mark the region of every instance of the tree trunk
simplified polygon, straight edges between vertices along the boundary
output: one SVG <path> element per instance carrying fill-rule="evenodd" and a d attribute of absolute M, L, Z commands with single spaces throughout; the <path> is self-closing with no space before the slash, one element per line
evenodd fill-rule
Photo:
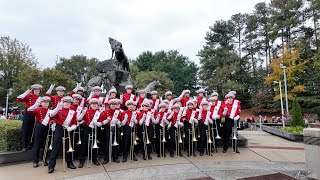
<path fill-rule="evenodd" d="M 241 58 L 241 31 L 237 32 L 240 33 L 238 35 L 239 49 L 239 58 Z"/>

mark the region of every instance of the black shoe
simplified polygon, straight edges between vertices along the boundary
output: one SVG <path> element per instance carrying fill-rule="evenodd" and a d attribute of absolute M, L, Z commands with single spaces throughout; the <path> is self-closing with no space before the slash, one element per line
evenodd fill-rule
<path fill-rule="evenodd" d="M 110 160 L 106 159 L 101 163 L 103 164 L 107 164 L 109 161 Z"/>
<path fill-rule="evenodd" d="M 225 149 L 224 148 L 223 153 L 226 153 L 228 151 Z"/>
<path fill-rule="evenodd" d="M 193 152 L 193 157 L 197 157 L 198 156 L 194 153 Z"/>
<path fill-rule="evenodd" d="M 180 151 L 179 156 L 182 157 L 183 157 L 182 153 Z"/>
<path fill-rule="evenodd" d="M 66 166 L 70 169 L 76 169 L 76 165 L 75 167 L 73 163 L 70 163 Z"/>
<path fill-rule="evenodd" d="M 97 166 L 100 166 L 100 163 L 96 160 L 92 162 L 94 163 L 93 164 Z"/>
<path fill-rule="evenodd" d="M 123 158 L 122 162 L 127 162 L 127 158 Z"/>
<path fill-rule="evenodd" d="M 27 148 L 23 148 L 22 151 L 22 152 L 26 152 L 28 149 Z"/>
<path fill-rule="evenodd" d="M 173 159 L 174 155 L 175 154 L 170 154 L 170 158 L 171 156 Z"/>
<path fill-rule="evenodd" d="M 80 163 L 78 167 L 79 168 L 83 168 L 84 164 L 85 163 Z"/>
<path fill-rule="evenodd" d="M 40 165 L 36 162 L 33 163 L 33 168 L 36 168 Z"/>
<path fill-rule="evenodd" d="M 48 168 L 48 172 L 49 174 L 54 172 L 54 168 Z"/>
<path fill-rule="evenodd" d="M 133 161 L 138 161 L 138 160 L 135 155 L 133 158 Z"/>
<path fill-rule="evenodd" d="M 43 164 L 43 166 L 48 166 L 48 162 L 46 160 Z"/>
<path fill-rule="evenodd" d="M 201 151 L 200 156 L 203 156 L 204 153 L 202 152 Z"/>
<path fill-rule="evenodd" d="M 157 157 L 160 157 L 160 154 L 157 154 Z"/>
<path fill-rule="evenodd" d="M 143 159 L 146 160 L 148 159 L 143 155 Z"/>
<path fill-rule="evenodd" d="M 148 156 L 149 161 L 150 160 L 152 160 L 152 158 L 150 154 Z"/>
<path fill-rule="evenodd" d="M 240 153 L 238 149 L 234 152 L 239 154 L 240 154 Z"/>
<path fill-rule="evenodd" d="M 121 162 L 117 159 L 113 159 L 113 162 L 119 163 Z"/>
<path fill-rule="evenodd" d="M 187 157 L 190 157 L 190 154 L 188 152 Z"/>

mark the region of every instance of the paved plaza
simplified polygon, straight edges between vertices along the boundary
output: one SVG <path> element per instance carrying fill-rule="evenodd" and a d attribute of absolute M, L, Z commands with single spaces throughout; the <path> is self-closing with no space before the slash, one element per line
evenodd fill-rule
<path fill-rule="evenodd" d="M 0 167 L 0 179 L 15 180 L 44 179 L 48 180 L 55 179 L 78 180 L 123 179 L 176 179 L 217 179 L 237 179 L 263 175 L 278 173 L 284 174 L 298 179 L 303 179 L 307 173 L 305 169 L 305 155 L 303 143 L 292 142 L 260 131 L 239 131 L 239 133 L 248 139 L 248 148 L 240 148 L 241 154 L 233 154 L 230 148 L 227 153 L 223 154 L 220 148 L 219 153 L 215 154 L 211 157 L 207 156 L 188 157 L 184 153 L 184 157 L 172 158 L 168 156 L 165 158 L 158 158 L 154 154 L 152 160 L 143 161 L 141 155 L 138 156 L 139 162 L 114 163 L 101 166 L 94 165 L 90 168 L 85 168 L 73 170 L 68 169 L 63 173 L 62 166 L 62 162 L 58 160 L 54 174 L 47 174 L 47 167 L 32 168 L 32 163 L 25 163 L 14 165 Z M 78 160 L 73 163 L 78 166 Z"/>

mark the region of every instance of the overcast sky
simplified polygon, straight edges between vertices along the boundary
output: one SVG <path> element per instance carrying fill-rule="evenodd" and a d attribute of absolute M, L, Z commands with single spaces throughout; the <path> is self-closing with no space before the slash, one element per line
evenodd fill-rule
<path fill-rule="evenodd" d="M 249 13 L 253 11 L 254 5 L 265 0 L 120 0 L 118 1 L 103 0 L 0 0 L 0 36 L 10 36 L 30 45 L 37 58 L 40 67 L 50 67 L 54 66 L 57 55 L 61 57 L 68 57 L 72 55 L 82 54 L 91 57 L 97 57 L 100 61 L 111 57 L 110 45 L 106 39 L 110 36 L 122 42 L 125 51 L 128 57 L 132 59 L 136 58 L 141 52 L 148 50 L 153 52 L 161 50 L 168 50 L 175 49 L 187 57 L 192 61 L 199 63 L 199 59 L 196 55 L 204 44 L 204 37 L 210 26 L 217 20 L 223 19 L 227 21 L 233 14 L 240 13 Z"/>

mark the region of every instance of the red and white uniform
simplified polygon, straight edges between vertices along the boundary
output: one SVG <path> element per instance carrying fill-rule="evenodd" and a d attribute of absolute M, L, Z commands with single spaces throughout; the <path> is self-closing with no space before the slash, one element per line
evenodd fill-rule
<path fill-rule="evenodd" d="M 198 121 L 204 124 L 205 124 L 209 123 L 207 122 L 207 118 L 210 118 L 211 114 L 211 112 L 207 110 L 201 109 L 196 115 L 196 119 L 200 120 Z"/>
<path fill-rule="evenodd" d="M 135 95 L 130 93 L 131 94 L 128 93 L 126 93 L 121 96 L 121 100 L 122 102 L 121 107 L 124 107 L 126 102 L 126 101 L 131 100 L 136 101 L 136 96 Z"/>
<path fill-rule="evenodd" d="M 133 125 L 132 122 L 134 122 L 134 119 L 137 118 L 137 113 L 136 111 L 126 110 L 122 113 L 121 118 L 121 120 L 120 120 L 122 124 L 125 120 L 125 117 L 126 119 L 127 117 L 126 122 L 124 125 L 128 126 L 132 126 Z"/>
<path fill-rule="evenodd" d="M 54 120 L 56 124 L 66 127 L 70 127 L 74 125 L 77 125 L 76 117 L 77 113 L 69 108 L 62 108 L 62 109 L 58 111 L 56 115 L 54 116 Z"/>
<path fill-rule="evenodd" d="M 160 112 L 154 114 L 156 115 L 154 115 L 156 120 L 155 123 L 155 124 L 159 124 L 161 125 L 164 123 L 161 121 L 166 120 L 167 120 L 167 118 L 169 114 L 168 113 L 164 111 L 165 112 L 160 111 Z"/>
<path fill-rule="evenodd" d="M 116 98 L 107 97 L 105 98 L 104 99 L 103 104 L 105 107 L 109 107 L 109 103 L 108 105 L 109 100 L 114 99 Z"/>
<path fill-rule="evenodd" d="M 17 101 L 20 102 L 24 102 L 25 104 L 25 108 L 28 108 L 35 104 L 35 103 L 40 96 L 35 95 L 35 94 L 30 93 L 28 94 L 23 98 L 19 98 L 18 96 Z"/>
<path fill-rule="evenodd" d="M 94 126 L 93 122 L 102 122 L 102 119 L 100 117 L 101 113 L 97 110 L 90 109 L 86 110 L 86 111 L 82 119 L 86 125 L 92 128 L 94 128 Z"/>
<path fill-rule="evenodd" d="M 158 107 L 160 103 L 160 99 L 153 98 L 151 99 L 153 103 L 152 104 L 151 109 L 155 110 L 156 112 L 158 109 Z"/>
<path fill-rule="evenodd" d="M 144 98 L 138 97 L 136 101 L 137 105 L 137 109 L 140 109 L 143 102 L 146 98 Z"/>
<path fill-rule="evenodd" d="M 240 117 L 241 108 L 240 103 L 241 102 L 235 99 L 234 98 L 231 104 L 229 103 L 225 100 L 222 104 L 220 110 L 220 117 L 222 117 L 224 109 L 226 108 L 228 109 L 226 114 L 225 117 L 233 119 L 237 117 L 237 116 Z"/>
<path fill-rule="evenodd" d="M 189 109 L 189 108 L 183 113 L 182 118 L 183 120 L 189 123 L 190 123 L 191 116 L 193 118 L 196 118 L 197 112 L 195 108 Z"/>
<path fill-rule="evenodd" d="M 93 95 L 91 98 L 91 99 L 94 98 L 99 99 L 101 103 L 105 101 L 103 100 L 106 98 L 102 97 L 101 97 L 97 95 Z M 88 105 L 89 104 L 89 100 L 87 100 Z"/>
<path fill-rule="evenodd" d="M 170 121 L 172 126 L 176 126 L 176 124 L 178 120 L 178 118 L 180 123 L 181 121 L 182 123 L 181 119 L 182 119 L 181 117 L 179 120 L 179 110 L 178 112 L 173 111 L 172 114 L 169 115 L 168 119 L 169 123 Z"/>
<path fill-rule="evenodd" d="M 121 111 L 117 109 L 107 109 L 109 110 L 105 110 L 101 113 L 100 117 L 102 122 L 108 119 L 108 118 L 111 120 L 107 121 L 107 125 L 110 126 L 110 122 L 111 122 L 113 118 L 120 120 L 121 118 Z"/>
<path fill-rule="evenodd" d="M 189 102 L 190 98 L 191 97 L 184 97 L 180 99 L 180 101 L 182 105 L 182 107 L 185 107 L 188 100 Z"/>
<path fill-rule="evenodd" d="M 211 119 L 217 118 L 215 119 L 220 119 L 221 117 L 219 113 L 220 113 L 222 104 L 222 101 L 217 100 L 215 101 L 211 104 L 209 106 L 211 114 L 211 118 L 210 116 Z"/>
<path fill-rule="evenodd" d="M 58 95 L 53 96 L 50 94 L 46 94 L 47 97 L 48 95 L 51 99 L 52 105 L 52 109 L 55 109 L 56 108 L 58 103 L 60 102 L 63 97 L 64 96 L 56 96 Z"/>
<path fill-rule="evenodd" d="M 87 107 L 88 103 L 87 99 L 83 97 L 82 98 L 79 103 L 81 104 L 82 100 L 83 102 L 84 100 L 83 107 Z M 70 93 L 71 98 L 73 94 L 78 94 L 76 92 L 72 91 Z"/>
<path fill-rule="evenodd" d="M 49 111 L 48 108 L 39 107 L 37 108 L 36 109 L 32 111 L 28 111 L 29 113 L 34 115 L 36 120 L 37 121 L 45 126 L 47 126 L 49 124 L 50 120 L 50 118 L 48 112 Z"/>
<path fill-rule="evenodd" d="M 143 111 L 140 111 L 137 115 L 137 121 L 141 124 L 140 122 L 145 114 L 145 118 L 143 123 L 145 123 L 147 127 L 148 126 L 152 123 L 150 122 L 154 122 L 154 114 L 153 112 L 149 110 L 145 111 L 141 110 Z"/>
<path fill-rule="evenodd" d="M 197 100 L 197 106 L 198 108 L 202 106 L 201 105 L 202 102 L 207 100 L 204 96 L 202 97 L 198 97 Z"/>

